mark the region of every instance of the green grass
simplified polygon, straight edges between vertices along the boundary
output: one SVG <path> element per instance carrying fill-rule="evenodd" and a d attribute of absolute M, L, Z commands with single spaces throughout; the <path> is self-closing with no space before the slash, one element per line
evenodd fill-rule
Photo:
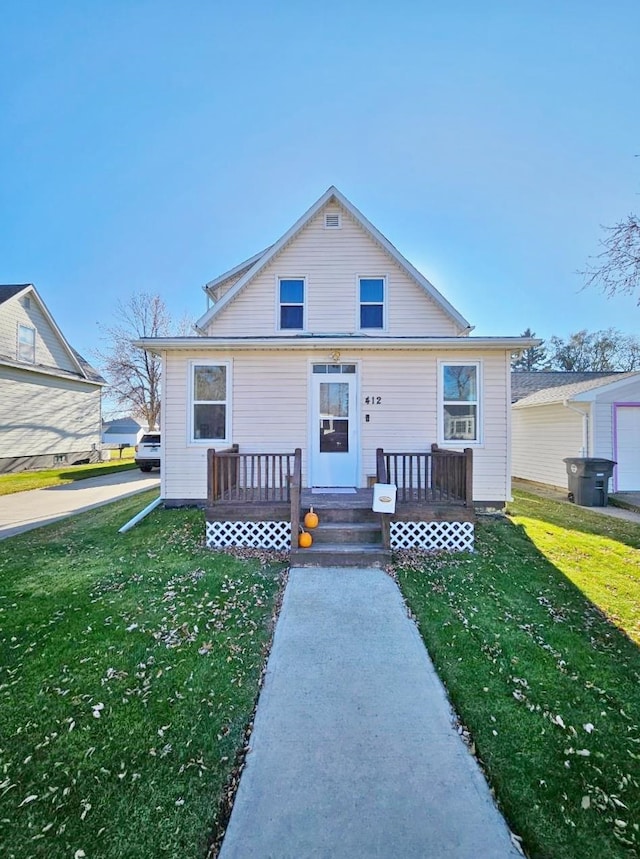
<path fill-rule="evenodd" d="M 640 588 L 640 527 L 569 506 L 520 494 L 511 508 L 515 521 L 487 521 L 477 526 L 477 552 L 472 556 L 434 557 L 406 556 L 398 561 L 398 580 L 461 721 L 468 727 L 480 759 L 513 831 L 522 837 L 529 856 L 543 859 L 605 859 L 640 855 L 640 650 L 631 637 L 636 635 Z"/>
<path fill-rule="evenodd" d="M 136 468 L 135 463 L 131 460 L 114 461 L 112 460 L 105 463 L 71 466 L 56 469 L 37 471 L 29 471 L 0 475 L 0 495 L 6 495 L 23 491 L 71 483 L 80 480 Z"/>
<path fill-rule="evenodd" d="M 195 510 L 157 510 L 123 536 L 116 529 L 153 498 L 151 492 L 0 543 L 0 855 L 9 859 L 73 857 L 204 857 L 218 823 L 218 809 L 255 703 L 283 566 L 264 566 L 257 559 L 242 560 L 202 549 L 203 515 Z"/>

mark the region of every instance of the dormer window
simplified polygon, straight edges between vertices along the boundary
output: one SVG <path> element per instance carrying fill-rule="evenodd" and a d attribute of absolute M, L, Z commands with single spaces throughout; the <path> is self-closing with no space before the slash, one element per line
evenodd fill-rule
<path fill-rule="evenodd" d="M 385 279 L 381 277 L 360 277 L 359 284 L 360 317 L 359 321 L 360 329 L 384 329 Z"/>
<path fill-rule="evenodd" d="M 304 301 L 305 283 L 303 278 L 280 278 L 279 283 L 279 329 L 284 330 L 304 330 Z"/>
<path fill-rule="evenodd" d="M 18 360 L 27 363 L 35 364 L 35 328 L 27 326 L 18 323 L 17 342 L 17 354 Z"/>

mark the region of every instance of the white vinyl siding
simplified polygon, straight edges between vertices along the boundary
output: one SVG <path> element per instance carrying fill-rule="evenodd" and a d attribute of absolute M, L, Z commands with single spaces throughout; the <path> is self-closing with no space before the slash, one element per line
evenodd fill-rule
<path fill-rule="evenodd" d="M 52 455 L 86 451 L 91 449 L 93 445 L 100 446 L 101 437 L 100 390 L 94 385 L 42 375 L 29 371 L 0 366 L 0 402 L 2 406 L 2 431 L 0 435 L 0 458 Z"/>
<path fill-rule="evenodd" d="M 35 346 L 35 363 L 50 368 L 55 368 L 77 373 L 79 368 L 72 360 L 67 350 L 41 310 L 36 299 L 31 295 L 28 309 L 24 306 L 22 298 L 14 297 L 0 304 L 0 355 L 12 360 L 19 360 L 17 356 L 17 332 L 19 324 L 36 330 Z"/>
<path fill-rule="evenodd" d="M 386 273 L 386 334 L 393 336 L 425 335 L 440 336 L 455 336 L 461 333 L 455 323 L 438 305 L 346 211 L 341 211 L 341 229 L 325 229 L 323 208 L 210 323 L 207 333 L 212 336 L 247 336 L 247 320 L 251 321 L 251 334 L 257 336 L 272 336 L 279 331 L 278 320 L 277 279 L 291 272 L 305 272 L 305 330 L 314 333 L 351 333 L 358 329 L 359 307 L 358 276 L 364 272 Z"/>
<path fill-rule="evenodd" d="M 428 451 L 437 438 L 438 393 L 438 360 L 442 355 L 436 352 L 370 352 L 355 349 L 342 351 L 339 362 L 357 364 L 360 396 L 360 442 L 361 448 L 359 486 L 366 486 L 368 476 L 375 475 L 375 451 L 378 446 L 395 452 Z M 331 355 L 319 351 L 257 351 L 233 353 L 233 411 L 230 443 L 238 443 L 241 452 L 293 452 L 297 446 L 303 450 L 303 484 L 307 485 L 309 434 L 308 390 L 311 364 L 332 360 Z M 189 362 L 202 359 L 223 362 L 231 360 L 230 352 L 181 354 L 176 352 L 168 355 L 165 363 L 163 417 L 164 468 L 162 477 L 164 498 L 170 499 L 206 499 L 206 448 L 215 444 L 198 447 L 188 445 L 189 397 L 186 383 Z M 505 382 L 509 355 L 487 351 L 476 356 L 483 366 L 484 442 L 474 449 L 474 500 L 503 502 L 508 498 L 507 449 L 507 395 Z M 469 361 L 463 352 L 451 352 L 450 361 Z"/>
<path fill-rule="evenodd" d="M 558 487 L 564 489 L 568 487 L 565 457 L 577 457 L 585 455 L 584 444 L 583 418 L 577 413 L 559 404 L 514 408 L 512 412 L 512 472 L 514 477 Z M 579 408 L 588 410 L 589 403 L 582 403 Z"/>

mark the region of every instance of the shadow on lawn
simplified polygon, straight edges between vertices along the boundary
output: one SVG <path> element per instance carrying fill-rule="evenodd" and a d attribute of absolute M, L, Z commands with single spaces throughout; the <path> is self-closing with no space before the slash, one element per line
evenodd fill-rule
<path fill-rule="evenodd" d="M 514 494 L 514 501 L 507 504 L 507 511 L 509 515 L 526 517 L 549 523 L 559 527 L 615 540 L 632 548 L 640 549 L 640 524 L 601 513 L 596 513 L 588 508 L 577 506 L 568 502 L 551 499 L 517 490 Z"/>
<path fill-rule="evenodd" d="M 585 589 L 553 561 L 528 533 L 524 524 L 514 522 L 510 519 L 504 526 L 512 531 L 504 543 L 529 569 L 526 581 L 522 578 L 521 586 L 531 589 L 531 593 L 544 591 L 551 585 L 552 600 L 553 606 L 549 606 L 550 618 L 555 622 L 563 622 L 571 616 L 573 625 L 592 637 L 592 643 L 598 642 L 598 646 L 607 651 L 621 655 L 621 647 L 626 655 L 635 660 L 640 656 L 640 642 L 631 637 L 628 631 L 630 620 L 626 617 L 627 628 L 621 625 L 623 618 L 607 606 L 599 605 Z M 525 510 L 519 503 L 516 515 L 595 536 L 618 541 L 632 548 L 636 547 L 634 542 L 621 539 L 618 535 L 607 533 L 604 529 L 581 522 L 570 524 L 565 516 L 536 515 L 535 510 Z M 630 588 L 634 586 L 634 579 L 630 578 Z M 640 673 L 640 660 L 635 669 Z M 626 522 L 639 531 L 640 527 Z M 636 586 L 640 594 L 640 582 Z"/>

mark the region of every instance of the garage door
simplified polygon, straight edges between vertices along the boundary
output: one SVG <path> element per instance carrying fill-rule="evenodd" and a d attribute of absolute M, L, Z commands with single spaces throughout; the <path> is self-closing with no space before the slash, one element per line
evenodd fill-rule
<path fill-rule="evenodd" d="M 640 491 L 640 405 L 626 406 L 617 405 L 616 410 L 616 444 L 617 476 L 616 487 L 617 491 Z"/>

